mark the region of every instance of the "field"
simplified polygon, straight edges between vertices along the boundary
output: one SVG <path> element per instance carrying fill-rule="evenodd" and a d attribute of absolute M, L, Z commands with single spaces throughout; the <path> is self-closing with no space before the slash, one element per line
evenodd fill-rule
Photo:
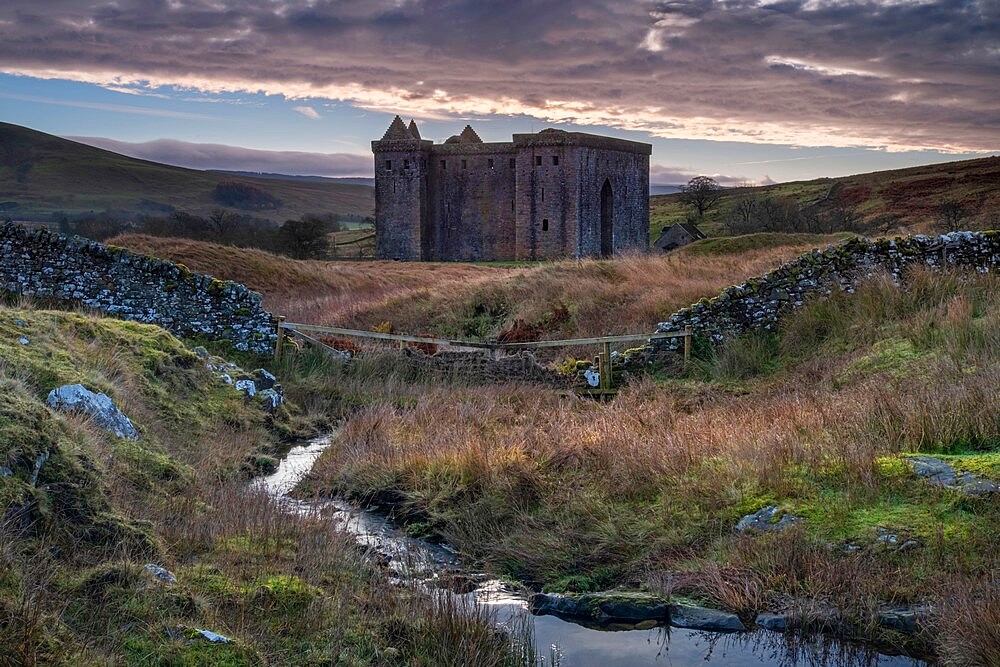
<path fill-rule="evenodd" d="M 768 608 L 807 609 L 817 601 L 836 606 L 863 636 L 878 637 L 883 645 L 942 656 L 948 664 L 992 664 L 996 637 L 987 629 L 1000 612 L 996 573 L 1000 519 L 995 502 L 934 488 L 913 475 L 907 457 L 917 453 L 938 455 L 959 468 L 999 480 L 1000 301 L 996 276 L 944 275 L 915 271 L 904 290 L 876 277 L 856 294 L 817 302 L 787 321 L 780 331 L 737 340 L 714 352 L 698 347 L 692 367 L 656 372 L 627 387 L 611 405 L 576 399 L 550 389 L 521 385 L 467 387 L 460 376 L 430 384 L 404 357 L 376 352 L 347 366 L 306 355 L 286 359 L 283 372 L 310 387 L 314 409 L 348 418 L 337 444 L 321 460 L 304 492 L 345 495 L 364 501 L 388 499 L 414 532 L 442 536 L 482 567 L 545 590 L 589 591 L 628 582 L 722 606 L 748 618 Z M 699 242 L 671 255 L 510 267 L 381 263 L 290 263 L 270 256 L 233 254 L 225 264 L 226 249 L 125 236 L 117 242 L 215 270 L 262 289 L 269 305 L 301 320 L 367 328 L 389 321 L 399 331 L 489 337 L 521 323 L 547 338 L 647 330 L 671 310 L 771 268 L 827 237 L 756 235 Z M 877 627 L 878 610 L 891 604 L 931 604 L 924 634 L 909 638 Z M 803 519 L 792 531 L 745 537 L 732 532 L 735 521 L 768 504 Z M 887 546 L 885 533 L 918 546 L 903 553 Z"/>
<path fill-rule="evenodd" d="M 723 223 L 726 211 L 737 198 L 746 195 L 765 197 L 788 198 L 803 207 L 822 203 L 831 193 L 846 205 L 856 209 L 863 220 L 870 222 L 881 216 L 895 217 L 892 232 L 901 227 L 912 228 L 910 232 L 925 231 L 935 222 L 938 210 L 946 201 L 959 203 L 974 215 L 995 216 L 1000 212 L 1000 156 L 870 173 L 844 177 L 790 182 L 758 187 L 726 189 L 718 204 L 707 212 L 699 226 L 710 236 L 725 234 Z M 692 210 L 683 204 L 679 194 L 651 196 L 651 240 L 655 240 L 662 227 L 685 221 Z"/>
<path fill-rule="evenodd" d="M 359 663 L 435 664 L 434 647 L 447 644 L 490 653 L 482 617 L 466 619 L 391 590 L 338 535 L 308 523 L 277 521 L 267 505 L 224 515 L 210 509 L 229 502 L 249 463 L 277 455 L 279 437 L 341 425 L 340 433 L 298 493 L 388 506 L 411 534 L 445 539 L 477 568 L 547 591 L 587 592 L 622 585 L 670 594 L 736 612 L 749 623 L 759 611 L 779 609 L 807 616 L 815 607 L 836 608 L 855 636 L 952 665 L 996 665 L 1000 622 L 1000 509 L 992 496 L 973 497 L 932 486 L 912 472 L 911 455 L 935 455 L 961 470 L 1000 482 L 1000 286 L 996 275 L 914 271 L 901 288 L 877 275 L 855 292 L 815 301 L 785 321 L 779 330 L 738 338 L 717 349 L 696 343 L 692 365 L 667 364 L 633 378 L 613 402 L 603 403 L 528 383 L 477 385 L 457 374 L 430 378 L 411 354 L 373 349 L 346 363 L 310 349 L 292 350 L 280 360 L 241 358 L 245 366 L 268 365 L 288 391 L 289 411 L 274 423 L 225 399 L 184 362 L 191 353 L 156 329 L 24 309 L 5 316 L 25 318 L 39 334 L 39 348 L 4 346 L 3 379 L 29 407 L 54 383 L 88 377 L 151 425 L 155 438 L 148 447 L 103 476 L 102 501 L 124 520 L 146 521 L 161 550 L 154 553 L 181 574 L 185 593 L 205 603 L 191 610 L 135 601 L 135 565 L 150 557 L 123 550 L 56 567 L 36 617 L 59 620 L 65 636 L 86 636 L 94 629 L 62 611 L 82 605 L 109 627 L 126 628 L 138 615 L 147 631 L 122 630 L 129 644 L 95 643 L 85 658 L 127 651 L 182 651 L 156 632 L 171 624 L 210 624 L 233 633 L 248 655 L 279 661 L 295 649 L 317 658 L 344 650 Z M 762 234 L 701 241 L 669 255 L 517 265 L 296 261 L 264 253 L 184 240 L 125 235 L 111 243 L 244 283 L 264 294 L 265 305 L 294 321 L 485 339 L 513 330 L 546 338 L 646 331 L 678 308 L 759 274 L 839 236 Z M 790 530 L 754 535 L 734 532 L 739 517 L 771 505 L 799 519 Z M 880 611 L 900 604 L 926 609 L 919 634 L 906 635 L 878 626 Z M 70 421 L 74 455 L 104 462 L 110 444 Z M 118 582 L 110 599 L 76 592 L 71 573 L 82 566 L 84 583 L 110 570 Z M 299 634 L 280 634 L 267 606 L 284 594 L 295 600 Z M 137 489 L 154 454 L 178 481 Z M 344 599 L 365 599 L 361 615 L 346 614 Z M 122 594 L 128 602 L 124 617 L 106 607 Z M 164 399 L 183 386 L 184 398 L 173 406 Z M 592 348 L 559 352 L 587 357 Z M 461 633 L 469 642 L 445 642 Z"/>
<path fill-rule="evenodd" d="M 220 205 L 212 196 L 217 183 L 228 181 L 247 183 L 281 200 L 282 204 L 278 209 L 242 210 L 237 211 L 280 223 L 307 214 L 331 213 L 362 217 L 371 216 L 374 210 L 373 188 L 363 185 L 259 178 L 180 168 L 131 158 L 13 125 L 0 123 L 0 216 L 34 218 L 56 212 L 75 214 L 110 210 L 136 214 L 163 215 L 172 208 L 204 217 Z"/>
<path fill-rule="evenodd" d="M 837 236 L 803 235 L 759 235 L 701 242 L 669 255 L 632 256 L 612 261 L 574 260 L 537 264 L 483 265 L 447 263 L 414 264 L 394 262 L 316 262 L 291 260 L 263 252 L 181 240 L 124 234 L 108 242 L 134 251 L 181 262 L 193 270 L 240 282 L 265 295 L 265 306 L 291 321 L 368 330 L 387 321 L 395 331 L 414 334 L 427 333 L 445 337 L 487 339 L 520 323 L 537 331 L 538 338 L 549 339 L 568 337 L 651 332 L 656 325 L 678 309 L 731 284 L 762 273 L 814 247 L 839 241 Z"/>

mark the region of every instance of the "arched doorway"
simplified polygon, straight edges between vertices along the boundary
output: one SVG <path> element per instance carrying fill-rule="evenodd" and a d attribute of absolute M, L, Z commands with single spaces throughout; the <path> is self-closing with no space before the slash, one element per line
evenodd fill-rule
<path fill-rule="evenodd" d="M 601 214 L 600 223 L 601 245 L 601 257 L 611 257 L 614 251 L 613 238 L 613 192 L 609 179 L 606 179 L 601 191 Z"/>

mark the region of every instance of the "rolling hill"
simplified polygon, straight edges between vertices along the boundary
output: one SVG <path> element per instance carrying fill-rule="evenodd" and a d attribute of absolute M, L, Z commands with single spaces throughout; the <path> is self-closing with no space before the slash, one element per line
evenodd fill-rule
<path fill-rule="evenodd" d="M 181 168 L 128 157 L 15 125 L 0 122 L 0 214 L 16 218 L 35 219 L 56 211 L 74 214 L 110 210 L 161 215 L 174 209 L 204 216 L 221 204 L 212 196 L 218 183 L 235 181 L 249 185 L 281 201 L 279 207 L 250 210 L 233 209 L 261 218 L 282 222 L 308 213 L 333 213 L 355 217 L 371 216 L 374 209 L 374 188 L 365 185 L 322 181 L 269 178 Z"/>
<path fill-rule="evenodd" d="M 1000 215 L 1000 156 L 840 177 L 782 183 L 758 187 L 726 189 L 718 205 L 706 213 L 704 222 L 699 225 L 707 234 L 714 235 L 724 233 L 723 223 L 728 208 L 742 196 L 788 198 L 802 207 L 819 206 L 835 203 L 852 207 L 866 222 L 882 216 L 894 216 L 899 227 L 910 227 L 915 231 L 921 231 L 934 222 L 941 205 L 947 202 L 957 202 L 973 216 Z M 691 209 L 682 202 L 680 193 L 651 197 L 651 234 L 656 237 L 662 227 L 679 222 L 684 222 Z"/>

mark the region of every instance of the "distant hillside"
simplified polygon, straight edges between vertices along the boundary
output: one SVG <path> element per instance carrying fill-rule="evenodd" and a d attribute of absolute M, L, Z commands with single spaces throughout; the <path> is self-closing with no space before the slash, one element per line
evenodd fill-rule
<path fill-rule="evenodd" d="M 366 185 L 374 188 L 375 180 L 373 177 L 330 177 L 310 175 L 297 175 L 263 172 L 257 172 L 226 170 L 213 170 L 210 171 L 223 174 L 280 180 L 302 181 L 347 184 Z M 663 192 L 662 194 L 679 191 L 679 187 L 675 189 Z M 662 186 L 668 188 L 670 188 L 674 186 Z"/>
<path fill-rule="evenodd" d="M 719 204 L 706 213 L 704 222 L 700 225 L 707 234 L 725 233 L 723 222 L 733 203 L 744 196 L 788 198 L 802 207 L 819 207 L 838 205 L 851 207 L 867 222 L 882 216 L 895 216 L 898 225 L 921 230 L 934 223 L 942 203 L 957 202 L 973 216 L 1000 215 L 1000 157 L 994 157 L 944 163 L 897 170 L 875 172 L 844 177 L 791 182 L 750 188 L 733 188 L 724 190 Z M 684 205 L 678 193 L 651 197 L 651 234 L 655 238 L 663 226 L 684 221 L 692 209 Z"/>
<path fill-rule="evenodd" d="M 370 186 L 325 180 L 274 178 L 187 169 L 131 158 L 12 124 L 0 123 L 0 215 L 31 218 L 58 210 L 69 214 L 114 210 L 161 215 L 175 209 L 205 216 L 220 204 L 213 194 L 219 182 L 240 182 L 266 194 L 268 203 L 280 199 L 280 204 L 247 209 L 232 208 L 240 212 L 279 222 L 311 213 L 334 213 L 358 217 L 371 216 L 374 210 L 374 190 Z"/>

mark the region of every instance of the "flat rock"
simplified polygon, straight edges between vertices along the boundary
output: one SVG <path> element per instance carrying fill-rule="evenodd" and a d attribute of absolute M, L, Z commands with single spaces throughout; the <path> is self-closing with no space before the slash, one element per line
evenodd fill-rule
<path fill-rule="evenodd" d="M 968 472 L 959 473 L 949 464 L 943 460 L 928 456 L 915 456 L 906 458 L 916 475 L 927 480 L 930 484 L 957 491 L 965 495 L 976 496 L 1000 492 L 1000 484 Z"/>
<path fill-rule="evenodd" d="M 176 578 L 174 574 L 165 568 L 155 564 L 150 563 L 145 565 L 144 564 L 144 569 L 151 575 L 158 580 L 164 583 L 176 583 Z"/>
<path fill-rule="evenodd" d="M 737 615 L 731 613 L 709 608 L 683 604 L 670 604 L 669 609 L 669 622 L 672 627 L 709 631 L 734 632 L 744 631 L 747 629 Z"/>
<path fill-rule="evenodd" d="M 755 624 L 760 627 L 772 631 L 783 632 L 791 628 L 792 624 L 788 616 L 780 613 L 763 612 L 758 614 L 755 620 Z"/>
<path fill-rule="evenodd" d="M 47 404 L 54 409 L 70 412 L 79 412 L 90 416 L 95 425 L 121 438 L 138 441 L 139 435 L 132 423 L 114 404 L 110 397 L 102 393 L 96 393 L 87 389 L 82 384 L 73 384 L 60 387 L 51 391 L 47 398 Z"/>
<path fill-rule="evenodd" d="M 202 636 L 203 638 L 212 643 L 230 643 L 231 639 L 225 636 L 205 629 L 195 628 L 194 631 Z"/>
<path fill-rule="evenodd" d="M 802 518 L 786 513 L 779 515 L 780 511 L 776 505 L 769 505 L 751 514 L 743 516 L 736 525 L 735 530 L 740 533 L 749 532 L 778 532 L 798 523 Z"/>
<path fill-rule="evenodd" d="M 551 593 L 539 593 L 532 596 L 529 602 L 529 607 L 532 613 L 542 615 L 547 614 L 586 619 L 604 623 L 622 621 L 636 623 L 644 621 L 658 621 L 667 619 L 669 604 L 664 597 L 650 593 L 619 591 L 607 591 L 578 595 Z"/>
<path fill-rule="evenodd" d="M 923 618 L 925 610 L 921 607 L 894 607 L 881 610 L 879 613 L 879 623 L 882 627 L 906 634 L 913 634 L 917 632 L 919 624 Z"/>

